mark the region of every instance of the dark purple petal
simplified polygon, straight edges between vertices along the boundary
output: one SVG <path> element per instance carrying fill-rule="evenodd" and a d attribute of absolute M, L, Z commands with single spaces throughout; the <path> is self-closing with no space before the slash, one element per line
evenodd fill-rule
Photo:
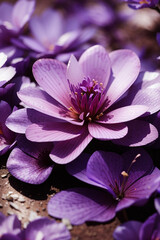
<path fill-rule="evenodd" d="M 146 175 L 151 173 L 153 171 L 154 167 L 153 161 L 147 152 L 141 148 L 136 148 L 138 149 L 131 149 L 123 154 L 122 156 L 124 160 L 123 166 L 123 170 L 127 172 L 128 169 L 130 168 L 128 175 L 129 174 L 125 187 L 125 189 L 132 185 L 135 182 L 139 179 Z M 132 163 L 132 162 L 135 158 L 135 157 L 140 154 L 140 155 L 133 164 Z M 131 168 L 130 167 L 130 165 L 132 164 Z"/>
<path fill-rule="evenodd" d="M 86 173 L 86 169 L 88 161 L 90 157 L 90 155 L 83 152 L 81 155 L 76 158 L 77 159 L 71 162 L 72 163 L 67 164 L 66 168 L 69 173 L 70 174 L 75 177 L 82 181 L 85 181 L 83 182 L 96 186 L 100 186 L 101 188 L 101 184 L 95 182 L 88 178 Z"/>
<path fill-rule="evenodd" d="M 141 227 L 139 236 L 141 240 L 142 239 L 148 240 L 152 239 L 156 239 L 160 238 L 160 230 L 159 232 L 160 226 L 160 215 L 158 214 L 154 214 L 148 218 L 143 224 Z"/>
<path fill-rule="evenodd" d="M 116 211 L 119 211 L 130 206 L 134 203 L 139 201 L 143 199 L 149 199 L 149 198 L 154 191 L 158 188 L 160 180 L 160 170 L 156 168 L 155 168 L 153 172 L 150 174 L 139 179 L 126 190 L 125 191 L 125 195 L 123 199 L 119 202 L 117 206 Z"/>
<path fill-rule="evenodd" d="M 139 233 L 142 223 L 137 221 L 129 221 L 121 225 L 116 228 L 113 234 L 114 240 L 128 240 L 128 236 L 130 240 L 139 240 Z"/>
<path fill-rule="evenodd" d="M 62 191 L 54 196 L 49 202 L 48 205 L 48 212 L 51 216 L 59 218 L 65 218 L 69 219 L 71 223 L 76 225 L 84 223 L 86 221 L 94 221 L 103 222 L 111 220 L 115 215 L 115 203 L 110 194 L 98 190 L 77 188 L 75 189 L 70 189 L 66 191 Z"/>
<path fill-rule="evenodd" d="M 115 153 L 109 152 L 97 151 L 93 153 L 90 158 L 87 165 L 87 169 L 86 173 L 87 177 L 93 181 L 93 182 L 98 183 L 100 187 L 106 189 L 113 194 L 113 197 L 115 195 L 113 191 L 112 186 L 115 186 L 115 179 L 118 186 L 120 186 L 120 179 L 121 173 L 123 169 L 123 160 L 121 156 Z"/>

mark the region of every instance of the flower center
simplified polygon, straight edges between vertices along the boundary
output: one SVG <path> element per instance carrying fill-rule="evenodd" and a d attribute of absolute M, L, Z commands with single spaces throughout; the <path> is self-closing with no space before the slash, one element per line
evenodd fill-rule
<path fill-rule="evenodd" d="M 107 108 L 109 102 L 107 97 L 105 100 L 104 88 L 103 87 L 103 83 L 99 83 L 93 79 L 92 80 L 88 77 L 83 79 L 82 83 L 75 87 L 74 85 L 70 84 L 70 82 L 68 81 L 71 92 L 70 94 L 72 106 L 69 109 L 69 115 L 75 119 L 82 120 L 89 122 L 96 120 L 98 120 L 102 115 L 103 117 L 104 112 Z"/>
<path fill-rule="evenodd" d="M 132 161 L 127 170 L 128 171 L 123 171 L 121 172 L 122 180 L 120 186 L 118 183 L 116 179 L 115 180 L 114 184 L 110 184 L 110 186 L 114 193 L 115 197 L 116 200 L 119 201 L 125 197 L 125 188 L 129 175 L 129 173 L 134 163 L 136 162 L 137 158 L 138 158 L 142 155 L 141 154 L 137 154 L 135 158 Z"/>

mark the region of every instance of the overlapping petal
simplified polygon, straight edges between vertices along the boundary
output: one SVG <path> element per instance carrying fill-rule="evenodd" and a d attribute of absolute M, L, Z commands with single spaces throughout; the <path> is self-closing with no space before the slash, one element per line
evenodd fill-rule
<path fill-rule="evenodd" d="M 117 50 L 110 53 L 109 56 L 111 60 L 112 75 L 111 76 L 109 84 L 110 85 L 108 91 L 107 90 L 107 95 L 109 99 L 110 100 L 109 105 L 111 105 L 128 90 L 131 85 L 133 84 L 137 77 L 139 73 L 140 69 L 140 63 L 139 59 L 135 53 L 133 51 L 129 50 Z"/>
<path fill-rule="evenodd" d="M 92 137 L 102 140 L 120 139 L 124 137 L 127 134 L 128 130 L 128 129 L 126 125 L 122 123 L 118 124 L 105 124 L 89 123 L 88 127 L 89 133 L 90 133 Z"/>
<path fill-rule="evenodd" d="M 111 69 L 111 65 L 109 57 L 107 53 L 103 47 L 99 45 L 91 47 L 82 54 L 79 61 L 80 65 L 81 65 L 85 76 L 87 77 L 89 76 L 93 81 L 93 79 L 103 84 L 104 88 L 105 88 L 108 82 L 110 74 Z"/>
<path fill-rule="evenodd" d="M 71 106 L 70 97 L 69 98 L 70 91 L 66 77 L 66 65 L 63 63 L 53 59 L 41 59 L 37 61 L 36 61 L 33 66 L 33 73 L 36 80 L 41 87 L 51 96 L 67 108 Z"/>
<path fill-rule="evenodd" d="M 93 221 L 104 222 L 113 219 L 115 215 L 115 203 L 110 195 L 101 191 L 90 189 L 85 189 L 78 188 L 74 189 L 70 189 L 66 191 L 62 191 L 54 196 L 55 197 L 51 199 L 48 204 L 48 213 L 52 216 L 60 218 L 65 218 L 69 219 L 71 223 L 76 225 L 84 223 L 86 221 Z"/>

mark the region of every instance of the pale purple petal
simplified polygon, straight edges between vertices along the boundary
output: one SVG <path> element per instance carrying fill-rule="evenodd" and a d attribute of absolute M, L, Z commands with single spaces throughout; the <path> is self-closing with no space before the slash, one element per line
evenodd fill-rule
<path fill-rule="evenodd" d="M 49 49 L 52 45 L 53 49 L 56 42 L 63 32 L 63 22 L 62 15 L 57 11 L 55 11 L 51 9 L 46 9 L 42 14 L 41 16 L 33 16 L 30 22 L 30 28 L 33 35 L 37 41 L 41 43 L 42 46 L 49 50 Z M 54 29 L 53 31 L 51 30 Z"/>
<path fill-rule="evenodd" d="M 25 109 L 20 109 L 16 111 L 12 112 L 12 114 L 10 114 L 6 121 L 6 126 L 11 130 L 15 132 L 24 134 L 28 126 L 32 124 L 33 123 L 37 123 L 47 121 L 49 122 L 54 121 L 53 118 L 53 117 L 46 115 L 33 109 L 29 109 L 23 108 Z"/>
<path fill-rule="evenodd" d="M 55 220 L 51 220 L 47 218 L 43 217 L 44 218 L 37 219 L 29 223 L 25 231 L 25 239 L 44 240 L 67 240 L 71 239 L 70 233 L 69 232 L 64 224 L 62 223 L 55 222 Z"/>
<path fill-rule="evenodd" d="M 14 67 L 8 66 L 10 67 L 4 67 L 0 68 L 0 87 L 5 83 L 11 79 L 15 74 L 16 72 Z"/>
<path fill-rule="evenodd" d="M 110 60 L 108 54 L 103 46 L 97 45 L 92 47 L 91 47 L 82 54 L 80 58 L 79 62 L 82 67 L 84 74 L 86 77 L 90 77 L 91 81 L 93 79 L 99 82 L 99 83 L 103 83 L 103 85 L 105 88 L 108 82 L 111 68 L 111 65 Z"/>
<path fill-rule="evenodd" d="M 76 86 L 83 81 L 84 77 L 84 74 L 82 70 L 81 66 L 74 56 L 72 55 L 70 58 L 67 68 L 67 75 L 66 73 L 67 78 L 71 84 L 74 84 L 72 85 Z"/>
<path fill-rule="evenodd" d="M 116 123 L 120 123 L 129 121 L 134 119 L 140 116 L 145 113 L 148 109 L 148 107 L 144 105 L 130 105 L 132 106 L 127 106 L 120 108 L 116 109 L 101 117 L 97 122 L 111 124 Z"/>
<path fill-rule="evenodd" d="M 33 124 L 28 127 L 25 134 L 26 134 L 27 139 L 31 140 L 29 141 L 42 142 L 63 141 L 67 140 L 72 139 L 79 136 L 82 132 L 82 127 L 78 126 L 65 122 L 57 122 L 51 121 L 53 122 L 44 122 L 37 124 Z"/>
<path fill-rule="evenodd" d="M 67 108 L 71 106 L 70 98 L 69 93 L 70 95 L 70 92 L 68 84 L 66 77 L 66 66 L 64 63 L 57 61 L 59 60 L 47 59 L 41 59 L 37 61 L 36 61 L 33 66 L 33 73 L 36 80 L 41 87 L 52 97 L 63 105 L 67 107 Z"/>
<path fill-rule="evenodd" d="M 19 92 L 18 93 L 18 97 L 28 106 L 34 109 L 50 116 L 61 118 L 63 119 L 61 112 L 63 113 L 63 109 L 60 104 L 58 107 L 58 103 L 45 92 L 36 87 L 28 87 L 24 89 L 23 89 Z M 67 118 L 68 117 L 64 118 L 67 119 Z"/>
<path fill-rule="evenodd" d="M 121 156 L 115 153 L 110 152 L 96 151 L 91 156 L 88 162 L 87 167 L 86 173 L 87 177 L 93 181 L 94 182 L 98 183 L 100 187 L 106 189 L 114 195 L 111 185 L 114 186 L 115 184 L 115 178 L 117 181 L 118 186 L 120 186 L 120 176 L 123 169 L 123 160 Z"/>
<path fill-rule="evenodd" d="M 4 65 L 7 60 L 7 55 L 2 52 L 0 54 L 0 68 Z"/>
<path fill-rule="evenodd" d="M 151 115 L 152 114 L 156 112 L 160 109 L 160 83 L 158 84 L 153 84 L 153 85 L 146 88 L 138 91 L 131 103 L 132 104 L 143 104 L 148 107 L 148 111 Z"/>
<path fill-rule="evenodd" d="M 154 205 L 159 215 L 160 213 L 160 198 L 158 196 L 156 199 L 155 197 L 154 204 Z"/>
<path fill-rule="evenodd" d="M 17 1 L 13 8 L 12 17 L 12 21 L 14 25 L 14 27 L 18 30 L 20 30 L 25 24 L 29 19 L 32 14 L 34 10 L 35 5 L 35 1 L 33 0 L 27 1 L 29 0 L 21 0 Z"/>
<path fill-rule="evenodd" d="M 65 218 L 69 219 L 71 223 L 76 225 L 84 223 L 86 221 L 93 221 L 104 222 L 112 219 L 115 215 L 115 203 L 110 194 L 98 190 L 77 188 L 75 189 L 70 189 L 66 191 L 62 191 L 54 196 L 49 202 L 48 205 L 48 211 L 49 215 L 59 218 Z"/>
<path fill-rule="evenodd" d="M 26 36 L 23 36 L 19 39 L 21 39 L 24 45 L 33 50 L 37 52 L 45 52 L 46 50 L 43 46 L 34 39 L 30 37 Z"/>
<path fill-rule="evenodd" d="M 31 125 L 31 123 L 27 116 L 27 109 L 20 109 L 16 111 L 15 111 L 7 118 L 6 122 L 6 126 L 11 130 L 18 133 L 25 133 L 25 131 L 27 127 L 27 125 L 28 127 L 30 123 Z"/>
<path fill-rule="evenodd" d="M 135 120 L 128 123 L 127 124 L 128 128 L 128 132 L 126 136 L 120 139 L 113 140 L 114 143 L 122 145 L 135 147 L 136 146 L 142 146 L 147 144 L 157 139 L 158 137 L 158 132 L 156 128 L 151 124 L 147 122 L 140 120 Z"/>
<path fill-rule="evenodd" d="M 117 139 L 122 138 L 127 134 L 128 130 L 127 126 L 124 124 L 105 124 L 89 123 L 88 128 L 89 132 L 92 136 L 93 137 L 98 139 L 105 140 Z"/>
<path fill-rule="evenodd" d="M 12 20 L 11 19 L 12 12 L 13 8 L 12 4 L 11 4 L 7 2 L 2 2 L 0 5 L 0 24 L 5 24 L 5 22 L 7 22 L 11 23 Z"/>
<path fill-rule="evenodd" d="M 80 155 L 87 145 L 91 142 L 92 138 L 92 137 L 88 132 L 86 128 L 84 128 L 84 132 L 79 136 L 73 139 L 56 143 L 55 144 L 54 148 L 50 155 L 51 159 L 55 162 L 61 164 L 65 164 L 70 162 Z"/>
<path fill-rule="evenodd" d="M 1 212 L 0 215 L 2 215 L 1 221 L 2 220 L 0 223 L 0 236 L 2 236 L 4 234 L 9 234 L 18 235 L 21 231 L 21 224 L 16 215 L 13 215 L 6 217 L 3 218 L 3 216 Z"/>
<path fill-rule="evenodd" d="M 38 159 L 27 154 L 18 148 L 14 148 L 11 153 L 8 159 L 7 163 L 7 167 L 9 171 L 13 176 L 22 181 L 25 182 L 32 184 L 40 184 L 46 180 L 49 176 L 51 174 L 53 167 L 53 163 L 52 165 L 38 160 Z"/>
<path fill-rule="evenodd" d="M 139 233 L 142 223 L 137 221 L 129 221 L 121 225 L 116 228 L 113 234 L 114 240 L 128 240 L 128 236 L 130 240 L 139 240 Z"/>
<path fill-rule="evenodd" d="M 140 69 L 140 63 L 139 59 L 135 53 L 130 50 L 118 50 L 114 51 L 109 54 L 111 61 L 112 74 L 113 74 L 109 89 L 108 90 L 107 95 L 110 101 L 109 105 L 111 105 L 128 90 L 129 87 L 133 84 L 137 77 L 139 73 Z"/>

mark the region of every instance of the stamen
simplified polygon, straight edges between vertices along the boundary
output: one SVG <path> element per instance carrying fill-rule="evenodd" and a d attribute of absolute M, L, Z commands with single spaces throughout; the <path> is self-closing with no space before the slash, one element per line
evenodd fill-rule
<path fill-rule="evenodd" d="M 78 92 L 75 92 L 75 95 L 78 95 Z"/>
<path fill-rule="evenodd" d="M 124 177 L 128 177 L 129 176 L 127 172 L 123 171 L 122 170 L 121 175 Z"/>
<path fill-rule="evenodd" d="M 68 110 L 73 111 L 73 107 L 69 107 Z"/>
<path fill-rule="evenodd" d="M 90 117 L 88 119 L 90 123 L 92 120 L 92 118 Z"/>
<path fill-rule="evenodd" d="M 0 127 L 0 135 L 3 135 L 3 133 Z"/>

